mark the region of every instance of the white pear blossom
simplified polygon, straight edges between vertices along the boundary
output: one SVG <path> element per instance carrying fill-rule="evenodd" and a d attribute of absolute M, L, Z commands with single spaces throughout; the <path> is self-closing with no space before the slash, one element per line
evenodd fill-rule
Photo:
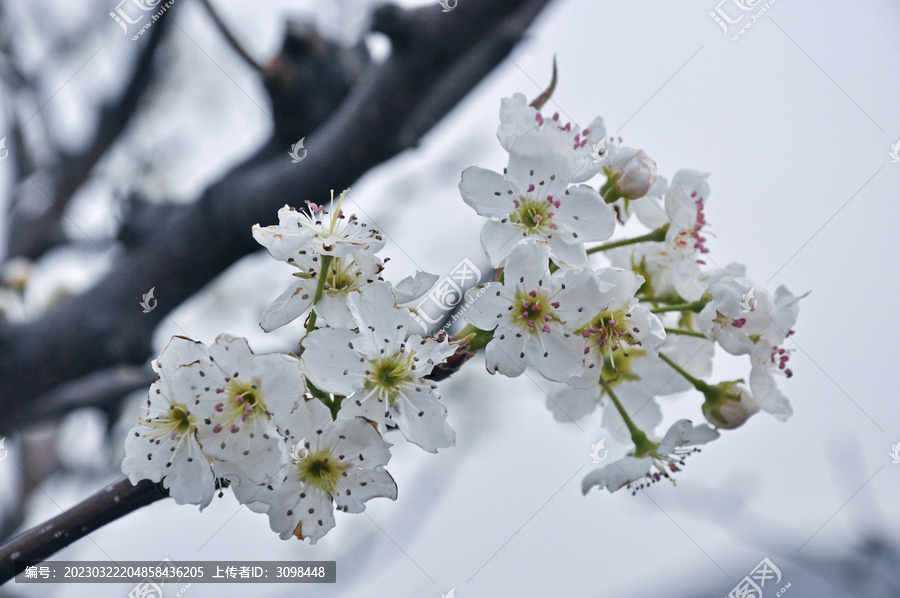
<path fill-rule="evenodd" d="M 593 487 L 605 488 L 612 493 L 624 487 L 632 489 L 632 495 L 647 485 L 654 483 L 663 478 L 672 479 L 671 474 L 681 471 L 686 456 L 700 450 L 695 446 L 705 444 L 719 437 L 718 431 L 704 424 L 695 426 L 688 420 L 678 420 L 668 431 L 657 448 L 647 455 L 642 457 L 628 456 L 591 472 L 583 479 L 582 490 L 585 495 Z M 648 480 L 639 485 L 635 482 L 644 478 Z"/>
<path fill-rule="evenodd" d="M 305 390 L 301 368 L 297 358 L 283 354 L 254 355 L 245 339 L 222 334 L 208 350 L 208 358 L 198 358 L 199 367 L 193 372 L 196 396 L 213 407 L 197 422 L 199 440 L 206 454 L 222 462 L 215 468 L 218 475 L 228 478 L 235 484 L 267 482 L 277 476 L 283 461 L 283 452 L 275 420 L 292 412 L 302 403 Z"/>
<path fill-rule="evenodd" d="M 575 163 L 572 169 L 574 173 L 569 182 L 576 183 L 587 181 L 601 170 L 602 164 L 595 161 L 591 154 L 595 144 L 607 137 L 606 129 L 602 118 L 598 116 L 590 124 L 588 128 L 581 129 L 574 123 L 562 123 L 558 112 L 547 118 L 537 109 L 529 105 L 525 96 L 519 92 L 510 97 L 502 99 L 500 113 L 500 122 L 497 135 L 502 147 L 510 153 L 514 151 L 516 141 L 530 131 L 540 132 L 545 129 L 552 131 L 555 136 L 562 133 L 569 142 Z"/>
<path fill-rule="evenodd" d="M 666 336 L 662 322 L 646 306 L 638 303 L 635 294 L 644 282 L 644 278 L 632 271 L 618 268 L 603 268 L 596 273 L 599 283 L 601 308 L 580 331 L 585 343 L 585 371 L 577 379 L 569 382 L 574 386 L 583 388 L 595 385 L 600 370 L 607 358 L 614 372 L 617 355 L 625 357 L 630 349 L 639 347 L 650 353 L 657 353 Z"/>
<path fill-rule="evenodd" d="M 561 266 L 583 268 L 589 263 L 583 242 L 602 241 L 611 237 L 615 227 L 615 214 L 595 190 L 585 185 L 569 186 L 584 168 L 584 161 L 573 152 L 567 131 L 546 127 L 539 130 L 529 130 L 511 141 L 509 163 L 503 174 L 476 167 L 467 168 L 463 173 L 459 186 L 462 197 L 477 213 L 490 219 L 482 228 L 481 241 L 492 266 L 501 267 L 513 249 L 524 242 L 536 241 L 549 247 L 551 258 Z"/>
<path fill-rule="evenodd" d="M 332 420 L 329 409 L 318 400 L 312 399 L 301 409 L 279 419 L 289 432 L 286 439 L 293 445 L 302 444 L 304 457 L 286 463 L 276 481 L 255 488 L 249 505 L 253 510 L 267 513 L 271 528 L 285 540 L 293 536 L 299 539 L 308 539 L 314 545 L 335 525 L 334 509 L 354 514 L 364 511 L 366 501 L 376 497 L 397 498 L 396 483 L 384 468 L 391 456 L 388 444 L 366 420 L 358 418 Z"/>
<path fill-rule="evenodd" d="M 483 330 L 494 330 L 493 339 L 485 346 L 486 365 L 489 372 L 514 377 L 523 373 L 526 365 L 531 365 L 547 379 L 564 382 L 583 371 L 584 343 L 578 332 L 601 308 L 596 276 L 590 271 L 562 270 L 552 277 L 548 268 L 548 249 L 541 244 L 529 243 L 517 247 L 512 253 L 504 270 L 504 281 L 479 285 L 468 291 L 467 296 L 476 298 L 464 316 L 467 322 Z"/>
<path fill-rule="evenodd" d="M 781 393 L 777 387 L 775 375 L 783 375 L 790 378 L 793 374 L 791 368 L 787 367 L 791 351 L 782 347 L 785 340 L 794 333 L 793 329 L 799 314 L 799 301 L 807 295 L 795 296 L 784 286 L 780 286 L 776 291 L 774 299 L 774 308 L 769 321 L 769 325 L 756 337 L 756 343 L 750 354 L 751 361 L 750 388 L 761 409 L 784 421 L 792 415 L 793 410 L 786 396 Z"/>
<path fill-rule="evenodd" d="M 696 318 L 700 331 L 709 338 L 713 339 L 727 352 L 733 355 L 741 355 L 750 353 L 756 344 L 754 338 L 770 325 L 774 307 L 772 297 L 766 289 L 758 286 L 748 279 L 728 277 L 720 279 L 709 286 L 707 293 L 711 298 Z M 754 299 L 753 308 L 748 310 L 743 298 L 752 292 Z"/>
<path fill-rule="evenodd" d="M 351 253 L 362 249 L 376 253 L 383 248 L 385 241 L 383 235 L 377 230 L 360 221 L 355 214 L 346 217 L 341 208 L 348 189 L 341 193 L 337 206 L 334 205 L 333 191 L 330 211 L 314 203 L 308 203 L 308 213 L 286 205 L 278 211 L 279 224 L 263 227 L 257 224 L 252 227 L 254 238 L 268 249 L 275 259 L 286 260 L 297 251 L 302 250 L 312 253 L 337 257 L 346 257 Z"/>
<path fill-rule="evenodd" d="M 353 324 L 347 305 L 347 298 L 368 284 L 382 280 L 380 273 L 384 267 L 381 262 L 371 251 L 359 250 L 342 257 L 333 257 L 328 263 L 322 296 L 315 307 L 316 314 L 322 319 L 318 324 L 345 327 Z M 322 261 L 320 256 L 301 249 L 294 252 L 294 256 L 285 260 L 300 270 L 293 275 L 298 279 L 264 310 L 260 318 L 260 326 L 268 333 L 303 315 L 312 306 L 320 276 Z"/>
<path fill-rule="evenodd" d="M 302 358 L 307 378 L 319 389 L 344 396 L 338 418 L 364 417 L 376 424 L 383 434 L 388 426 L 397 426 L 408 440 L 431 452 L 455 444 L 455 433 L 446 422 L 447 413 L 433 382 L 425 379 L 434 367 L 455 353 L 456 348 L 445 340 L 440 341 L 415 335 L 406 336 L 413 319 L 408 310 L 397 307 L 395 298 L 388 284 L 373 284 L 348 300 L 358 331 L 331 328 L 314 331 L 304 338 Z"/>
<path fill-rule="evenodd" d="M 122 470 L 133 484 L 145 478 L 158 483 L 160 479 L 178 504 L 197 504 L 202 510 L 210 503 L 216 490 L 214 475 L 211 468 L 212 462 L 203 452 L 197 433 L 198 424 L 206 414 L 212 411 L 213 399 L 198 389 L 198 385 L 203 384 L 200 372 L 206 355 L 205 346 L 183 337 L 173 337 L 158 358 L 151 363 L 159 377 L 151 385 L 145 415 L 139 419 L 139 424 L 129 432 L 125 442 L 125 457 L 122 464 Z"/>
<path fill-rule="evenodd" d="M 635 424 L 642 430 L 653 429 L 662 422 L 662 412 L 658 398 L 693 389 L 693 386 L 654 353 L 639 348 L 628 350 L 627 355 L 620 355 L 615 362 L 616 369 L 608 356 L 603 363 L 602 373 Z M 617 409 L 610 403 L 604 400 L 605 394 L 597 379 L 592 377 L 592 385 L 579 388 L 566 385 L 551 397 L 547 397 L 546 404 L 557 421 L 574 421 L 595 410 L 598 405 L 603 405 L 601 426 L 619 440 L 626 441 L 629 433 L 624 421 Z M 669 335 L 660 350 L 694 377 L 701 378 L 708 377 L 712 371 L 712 360 L 715 344 L 708 340 L 682 335 Z"/>
<path fill-rule="evenodd" d="M 706 174 L 690 170 L 680 170 L 674 176 L 671 184 L 665 194 L 664 207 L 653 197 L 642 198 L 640 210 L 635 208 L 640 219 L 653 228 L 669 223 L 665 241 L 643 243 L 632 249 L 614 250 L 609 255 L 614 265 L 637 271 L 648 281 L 648 289 L 657 297 L 679 297 L 687 301 L 694 301 L 700 298 L 710 283 L 717 279 L 718 274 L 703 271 L 703 254 L 708 253 L 703 232 L 707 224 L 704 211 L 706 200 L 710 192 Z M 665 221 L 660 218 L 657 213 L 665 216 Z"/>

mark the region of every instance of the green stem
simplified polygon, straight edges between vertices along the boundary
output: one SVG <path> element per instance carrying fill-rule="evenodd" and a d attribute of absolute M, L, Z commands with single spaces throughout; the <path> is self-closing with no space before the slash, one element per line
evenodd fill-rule
<path fill-rule="evenodd" d="M 680 335 L 689 336 L 706 339 L 707 337 L 703 334 L 699 332 L 689 330 L 669 328 L 665 328 L 665 332 L 672 334 Z"/>
<path fill-rule="evenodd" d="M 591 254 L 629 245 L 645 242 L 661 242 L 665 240 L 669 225 L 668 223 L 644 235 L 629 239 L 625 239 L 609 243 L 588 249 L 586 253 Z"/>
<path fill-rule="evenodd" d="M 317 318 L 317 315 L 314 307 L 320 300 L 324 292 L 324 288 L 327 278 L 328 270 L 332 261 L 333 257 L 325 254 L 322 258 L 317 285 L 313 300 L 313 307 L 307 322 L 306 332 L 308 333 L 314 330 Z"/>
<path fill-rule="evenodd" d="M 631 435 L 631 439 L 635 445 L 635 451 L 633 455 L 636 458 L 641 458 L 653 452 L 659 447 L 659 443 L 651 442 L 645 433 L 639 429 L 630 417 L 606 380 L 601 375 L 599 379 L 600 385 L 608 395 L 622 418 Z"/>
<path fill-rule="evenodd" d="M 659 356 L 662 360 L 673 368 L 677 372 L 694 385 L 696 389 L 702 392 L 706 392 L 710 390 L 710 386 L 706 383 L 690 374 L 670 358 L 661 352 L 660 351 Z"/>
<path fill-rule="evenodd" d="M 691 303 L 667 306 L 654 308 L 650 310 L 653 313 L 658 313 L 678 311 L 684 312 L 689 311 L 696 313 L 701 312 L 708 302 L 708 298 L 704 296 L 700 299 Z"/>

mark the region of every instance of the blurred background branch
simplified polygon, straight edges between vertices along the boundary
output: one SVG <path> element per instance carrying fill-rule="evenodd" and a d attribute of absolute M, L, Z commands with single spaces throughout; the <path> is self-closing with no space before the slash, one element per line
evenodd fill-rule
<path fill-rule="evenodd" d="M 129 242 L 115 260 L 117 268 L 86 292 L 65 299 L 34 321 L 0 327 L 0 405 L 5 413 L 0 432 L 8 432 L 40 409 L 41 398 L 63 384 L 121 364 L 143 364 L 152 355 L 151 334 L 162 319 L 238 259 L 259 249 L 248 232 L 252 223 L 272 221 L 279 206 L 327 197 L 330 189 L 347 187 L 371 168 L 410 147 L 506 56 L 548 0 L 471 1 L 465 13 L 442 14 L 429 7 L 408 11 L 383 6 L 374 17 L 377 27 L 405 40 L 382 66 L 363 59 L 361 47 L 347 49 L 321 39 L 310 27 L 289 27 L 281 55 L 266 66 L 266 88 L 270 91 L 275 124 L 271 139 L 257 152 L 208 187 L 197 202 L 186 206 L 158 208 L 138 225 L 125 226 Z M 83 155 L 79 172 L 71 175 L 56 196 L 62 204 L 112 140 L 107 137 L 123 129 L 132 109 L 119 108 L 119 115 L 97 130 L 104 132 Z M 286 141 L 308 135 L 309 154 L 301 168 L 290 168 L 283 156 Z M 149 314 L 136 313 L 134 301 L 163 280 L 157 291 L 158 307 Z M 139 96 L 145 85 L 133 84 L 124 96 Z M 146 69 L 153 52 L 145 49 L 138 66 Z M 39 246 L 29 243 L 32 256 Z M 50 240 L 39 243 L 45 250 Z"/>
<path fill-rule="evenodd" d="M 99 408 L 114 422 L 125 396 L 151 383 L 152 332 L 168 315 L 244 255 L 260 250 L 249 233 L 253 223 L 273 221 L 278 207 L 323 199 L 334 188 L 345 188 L 374 167 L 413 146 L 507 56 L 549 0 L 469 0 L 465 12 L 443 14 L 436 5 L 409 11 L 385 5 L 374 13 L 370 30 L 387 34 L 393 48 L 385 62 L 376 65 L 362 41 L 349 48 L 327 40 L 310 23 L 288 22 L 280 52 L 266 63 L 257 62 L 238 40 L 240 33 L 226 24 L 209 0 L 201 3 L 227 43 L 256 74 L 269 96 L 273 124 L 269 138 L 206 188 L 194 203 L 148 201 L 137 191 L 129 191 L 121 201 L 121 223 L 112 240 L 115 267 L 85 292 L 62 297 L 37 317 L 23 321 L 0 321 L 0 434 L 14 434 L 40 423 L 45 446 L 52 440 L 64 415 L 83 406 Z M 72 199 L 105 173 L 97 167 L 122 139 L 154 90 L 165 81 L 164 54 L 178 22 L 171 12 L 158 20 L 142 41 L 123 90 L 97 108 L 96 126 L 80 150 L 65 150 L 49 133 L 40 155 L 30 155 L 19 112 L 14 110 L 14 144 L 17 176 L 7 218 L 6 257 L 29 264 L 70 243 L 63 226 Z M 12 572 L 10 559 L 41 559 L 108 522 L 167 494 L 159 484 L 142 483 L 133 488 L 125 479 L 51 520 L 55 534 L 49 536 L 36 527 L 0 547 L 3 580 Z M 53 451 L 23 451 L 19 462 L 26 479 L 17 503 L 0 522 L 0 532 L 5 538 L 22 518 L 26 496 L 47 476 L 65 467 Z M 0 40 L 4 59 L 3 80 L 7 94 L 41 97 L 36 82 L 19 66 L 7 36 Z M 306 136 L 309 155 L 300 167 L 292 167 L 285 154 L 291 144 Z M 157 308 L 141 315 L 136 301 L 152 287 L 156 287 Z M 454 370 L 471 355 L 462 350 L 454 362 Z"/>

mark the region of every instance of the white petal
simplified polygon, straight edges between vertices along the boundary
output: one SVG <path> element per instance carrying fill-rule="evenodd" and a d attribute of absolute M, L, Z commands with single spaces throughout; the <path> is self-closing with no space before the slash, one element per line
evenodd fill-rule
<path fill-rule="evenodd" d="M 302 342 L 303 349 L 301 361 L 306 377 L 317 387 L 323 390 L 343 395 L 349 395 L 363 387 L 365 364 L 360 362 L 360 356 L 353 348 L 359 340 L 359 336 L 354 332 L 344 329 L 329 328 L 316 330 L 307 335 Z"/>
<path fill-rule="evenodd" d="M 329 432 L 327 442 L 334 453 L 344 457 L 341 460 L 363 469 L 386 465 L 392 456 L 389 450 L 391 445 L 383 440 L 376 430 L 362 419 L 358 418 L 342 419 L 336 421 Z"/>
<path fill-rule="evenodd" d="M 520 287 L 527 291 L 535 290 L 550 282 L 549 261 L 549 250 L 544 244 L 530 241 L 519 246 L 510 254 L 508 262 L 504 272 L 504 284 L 514 288 Z"/>
<path fill-rule="evenodd" d="M 424 377 L 429 375 L 435 365 L 443 363 L 447 358 L 455 354 L 458 345 L 451 345 L 446 338 L 439 342 L 433 339 L 427 338 L 423 338 L 418 335 L 411 335 L 407 341 L 408 350 L 416 352 L 413 358 L 416 374 L 420 377 Z"/>
<path fill-rule="evenodd" d="M 584 354 L 584 345 L 581 337 L 574 334 L 565 334 L 558 325 L 550 325 L 550 332 L 537 332 L 526 342 L 525 351 L 527 362 L 534 367 L 547 379 L 561 382 L 565 382 L 583 371 L 582 363 Z"/>
<path fill-rule="evenodd" d="M 657 452 L 660 454 L 673 454 L 676 448 L 687 446 L 693 446 L 705 444 L 721 436 L 718 431 L 705 424 L 695 426 L 688 420 L 684 419 L 678 421 L 673 424 L 664 437 Z"/>
<path fill-rule="evenodd" d="M 376 282 L 363 288 L 360 293 L 351 295 L 348 299 L 348 306 L 359 327 L 360 335 L 365 341 L 363 350 L 371 357 L 375 357 L 383 348 L 388 354 L 397 352 L 401 343 L 405 340 L 407 330 L 413 319 L 407 309 L 398 307 L 389 283 Z"/>
<path fill-rule="evenodd" d="M 316 285 L 316 279 L 300 279 L 295 282 L 268 306 L 260 316 L 260 325 L 265 332 L 270 332 L 292 321 L 305 313 L 312 303 Z"/>
<path fill-rule="evenodd" d="M 438 400 L 440 396 L 427 385 L 404 391 L 391 407 L 391 417 L 403 434 L 406 439 L 429 452 L 437 452 L 437 449 L 455 445 L 456 434 L 447 422 L 447 408 Z"/>
<path fill-rule="evenodd" d="M 549 239 L 550 252 L 555 262 L 562 267 L 580 269 L 586 268 L 589 262 L 585 247 L 582 242 L 572 242 L 569 237 L 556 231 Z"/>
<path fill-rule="evenodd" d="M 598 286 L 598 281 L 594 272 L 589 270 L 580 271 L 566 270 L 560 281 L 566 288 L 556 293 L 553 298 L 560 303 L 560 307 L 555 310 L 556 315 L 566 324 L 566 329 L 572 331 L 582 326 L 599 313 L 603 306 Z"/>
<path fill-rule="evenodd" d="M 521 231 L 509 222 L 490 220 L 483 226 L 480 237 L 483 249 L 493 268 L 501 268 L 514 248 L 522 242 L 525 238 Z"/>
<path fill-rule="evenodd" d="M 129 432 L 125 442 L 125 450 L 126 456 L 122 464 L 122 470 L 133 484 L 143 479 L 158 482 L 165 477 L 164 485 L 178 504 L 195 504 L 200 506 L 201 510 L 211 502 L 216 490 L 209 462 L 194 439 L 185 439 L 179 444 L 167 437 L 152 439 L 153 430 L 145 426 L 137 426 Z M 175 445 L 176 451 L 170 451 Z"/>
<path fill-rule="evenodd" d="M 394 285 L 394 293 L 398 304 L 404 304 L 412 302 L 427 293 L 440 278 L 436 275 L 421 271 L 417 271 L 414 277 L 407 277 Z"/>
<path fill-rule="evenodd" d="M 787 397 L 779 391 L 775 378 L 766 368 L 754 365 L 750 374 L 750 385 L 752 394 L 762 410 L 773 415 L 781 421 L 787 421 L 793 413 L 793 409 Z"/>
<path fill-rule="evenodd" d="M 609 267 L 599 269 L 597 272 L 601 287 L 607 289 L 602 293 L 601 302 L 602 306 L 613 311 L 617 311 L 626 308 L 634 297 L 635 294 L 644 282 L 644 278 L 632 270 Z"/>
<path fill-rule="evenodd" d="M 325 292 L 316 305 L 315 309 L 318 318 L 316 326 L 319 327 L 323 324 L 336 328 L 345 328 L 350 329 L 356 327 L 356 323 L 349 310 L 347 300 L 350 295 L 356 293 L 356 291 L 333 293 Z"/>
<path fill-rule="evenodd" d="M 616 220 L 614 210 L 604 202 L 599 193 L 585 184 L 570 188 L 561 198 L 560 206 L 552 221 L 557 224 L 569 243 L 603 241 L 609 239 L 615 230 Z"/>
<path fill-rule="evenodd" d="M 514 332 L 506 330 L 496 332 L 493 339 L 487 344 L 485 351 L 486 367 L 489 373 L 493 374 L 497 372 L 508 377 L 515 377 L 520 375 L 524 372 L 526 365 L 524 354 L 525 340 L 523 333 Z"/>
<path fill-rule="evenodd" d="M 470 297 L 475 297 L 471 306 L 463 315 L 464 320 L 481 330 L 491 330 L 503 321 L 503 317 L 507 314 L 510 301 L 502 291 L 503 285 L 497 281 L 476 286 L 468 291 L 466 295 L 467 303 Z"/>
<path fill-rule="evenodd" d="M 359 513 L 365 510 L 365 502 L 373 498 L 380 497 L 397 500 L 397 485 L 389 473 L 380 466 L 371 470 L 354 470 L 348 473 L 347 478 L 338 484 L 335 502 L 340 508 L 345 508 L 347 513 Z"/>
<path fill-rule="evenodd" d="M 518 199 L 518 194 L 503 175 L 475 166 L 464 169 L 459 187 L 463 200 L 481 216 L 497 218 L 505 218 L 515 207 L 512 199 Z"/>
<path fill-rule="evenodd" d="M 586 475 L 582 483 L 582 490 L 585 495 L 594 486 L 607 490 L 612 493 L 633 482 L 644 477 L 649 471 L 653 461 L 651 457 L 646 457 L 639 459 L 632 457 L 625 457 L 604 467 L 595 470 Z"/>

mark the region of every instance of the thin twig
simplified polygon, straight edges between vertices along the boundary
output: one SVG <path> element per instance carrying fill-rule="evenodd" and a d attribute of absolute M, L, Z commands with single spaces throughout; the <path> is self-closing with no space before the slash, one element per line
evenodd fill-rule
<path fill-rule="evenodd" d="M 254 70 L 261 73 L 263 70 L 263 66 L 257 62 L 249 55 L 241 44 L 237 40 L 221 18 L 216 9 L 214 8 L 209 0 L 201 0 L 201 3 L 206 9 L 215 24 L 228 43 L 241 58 Z"/>

